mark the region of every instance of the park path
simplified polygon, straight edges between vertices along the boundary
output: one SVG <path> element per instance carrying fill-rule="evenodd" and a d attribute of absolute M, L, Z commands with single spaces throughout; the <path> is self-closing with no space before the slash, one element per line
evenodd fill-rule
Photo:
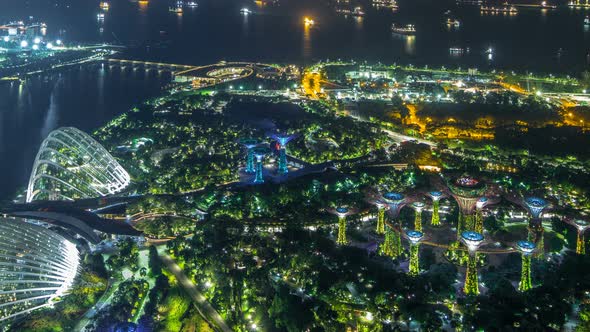
<path fill-rule="evenodd" d="M 175 261 L 167 254 L 159 250 L 159 257 L 171 273 L 175 276 L 177 280 L 194 302 L 199 310 L 208 320 L 216 325 L 216 329 L 225 332 L 231 332 L 233 331 L 219 314 L 210 304 L 202 294 L 198 291 L 197 287 L 193 281 L 189 279 Z"/>

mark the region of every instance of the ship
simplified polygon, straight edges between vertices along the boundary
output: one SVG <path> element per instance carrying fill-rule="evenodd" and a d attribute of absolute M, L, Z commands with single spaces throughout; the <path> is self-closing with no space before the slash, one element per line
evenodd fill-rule
<path fill-rule="evenodd" d="M 240 11 L 241 14 L 247 15 L 251 13 L 251 11 L 247 8 L 242 8 Z"/>
<path fill-rule="evenodd" d="M 402 27 L 403 26 L 398 26 L 397 27 L 395 23 L 391 25 L 391 29 L 392 33 L 399 35 L 406 36 L 414 36 L 416 32 L 415 26 L 411 24 L 408 24 Z"/>
<path fill-rule="evenodd" d="M 104 20 L 105 16 L 105 14 L 103 13 L 98 13 L 97 15 L 97 19 L 100 21 Z"/>
<path fill-rule="evenodd" d="M 590 26 L 590 16 L 586 16 L 584 20 L 584 25 L 589 26 Z"/>
<path fill-rule="evenodd" d="M 504 6 L 500 7 L 490 6 L 480 6 L 480 11 L 484 13 L 501 13 L 516 14 L 518 13 L 518 9 L 514 6 Z"/>
<path fill-rule="evenodd" d="M 372 0 L 372 5 L 377 8 L 388 8 L 393 10 L 397 10 L 398 9 L 398 5 L 396 1 L 397 0 Z"/>
<path fill-rule="evenodd" d="M 198 3 L 194 1 L 191 1 L 187 2 L 186 6 L 191 8 L 195 8 L 198 7 Z"/>
<path fill-rule="evenodd" d="M 341 14 L 354 16 L 361 17 L 365 15 L 365 13 L 362 9 L 361 7 L 357 7 L 352 10 L 348 9 L 337 9 L 336 11 Z"/>
<path fill-rule="evenodd" d="M 109 2 L 103 1 L 104 2 L 100 2 L 99 6 L 101 10 L 108 11 L 110 7 L 110 6 Z"/>

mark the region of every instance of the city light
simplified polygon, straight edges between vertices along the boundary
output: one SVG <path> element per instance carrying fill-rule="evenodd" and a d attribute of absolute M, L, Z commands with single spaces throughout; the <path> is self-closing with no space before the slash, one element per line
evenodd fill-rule
<path fill-rule="evenodd" d="M 28 47 L 29 44 L 28 43 L 26 40 L 22 40 L 20 43 L 21 48 L 25 48 Z"/>

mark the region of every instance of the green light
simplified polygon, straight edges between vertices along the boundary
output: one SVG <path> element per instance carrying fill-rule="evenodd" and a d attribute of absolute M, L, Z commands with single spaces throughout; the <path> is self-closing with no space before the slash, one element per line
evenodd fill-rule
<path fill-rule="evenodd" d="M 464 288 L 464 293 L 467 295 L 478 295 L 479 293 L 478 281 L 477 270 L 477 253 L 470 254 L 468 260 Z"/>
<path fill-rule="evenodd" d="M 421 232 L 423 231 L 422 226 L 422 210 L 420 209 L 416 209 L 415 212 L 414 229 Z"/>
<path fill-rule="evenodd" d="M 419 274 L 420 273 L 419 262 L 419 250 L 420 244 L 418 243 L 416 244 L 410 244 L 410 256 L 409 273 L 410 275 L 415 276 Z"/>
<path fill-rule="evenodd" d="M 385 208 L 381 206 L 378 207 L 377 223 L 376 230 L 377 234 L 384 234 L 385 232 Z"/>
<path fill-rule="evenodd" d="M 440 226 L 440 218 L 439 209 L 440 203 L 438 200 L 434 200 L 433 203 L 433 210 L 432 214 L 431 225 L 436 226 Z"/>
<path fill-rule="evenodd" d="M 576 245 L 576 253 L 581 255 L 585 255 L 585 239 L 583 233 L 580 231 L 578 231 Z"/>
<path fill-rule="evenodd" d="M 521 258 L 522 256 L 521 277 L 518 289 L 523 292 L 530 290 L 532 288 L 531 275 L 531 259 L 530 255 L 526 254 L 521 254 Z"/>
<path fill-rule="evenodd" d="M 475 224 L 474 229 L 475 227 L 475 232 L 482 233 L 483 233 L 483 215 L 481 210 L 479 208 L 476 212 L 475 217 Z"/>
<path fill-rule="evenodd" d="M 346 218 L 347 217 L 343 216 L 338 218 L 338 231 L 337 244 L 342 245 L 343 245 L 347 244 L 346 231 Z"/>

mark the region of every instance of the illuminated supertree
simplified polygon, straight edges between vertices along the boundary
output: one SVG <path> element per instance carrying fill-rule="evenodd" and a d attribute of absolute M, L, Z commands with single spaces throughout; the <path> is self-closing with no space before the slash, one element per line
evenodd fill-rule
<path fill-rule="evenodd" d="M 381 247 L 381 252 L 385 255 L 395 258 L 399 257 L 402 252 L 401 236 L 399 231 L 393 228 L 393 224 L 387 224 L 384 242 Z M 387 204 L 389 208 L 388 210 L 389 218 L 392 222 L 396 222 L 401 209 L 407 202 L 406 198 L 403 194 L 395 192 L 388 192 L 382 195 L 382 201 Z"/>
<path fill-rule="evenodd" d="M 254 182 L 256 184 L 264 183 L 263 172 L 263 161 L 265 157 L 270 151 L 270 149 L 266 147 L 257 147 L 252 149 L 253 154 L 256 159 L 256 166 Z"/>
<path fill-rule="evenodd" d="M 584 234 L 587 229 L 590 228 L 590 223 L 587 221 L 576 217 L 576 218 L 569 217 L 569 218 L 564 219 L 565 222 L 575 227 L 577 232 L 576 249 L 576 253 L 584 256 L 586 252 L 585 247 L 585 239 Z"/>
<path fill-rule="evenodd" d="M 439 212 L 440 200 L 446 196 L 440 191 L 431 191 L 426 193 L 426 196 L 430 198 L 432 200 L 433 204 L 433 208 L 431 221 L 431 225 L 434 226 L 440 226 L 440 216 Z"/>
<path fill-rule="evenodd" d="M 460 210 L 457 230 L 457 234 L 460 239 L 463 230 L 474 230 L 475 226 L 475 210 L 477 201 L 483 196 L 487 188 L 487 185 L 479 179 L 466 175 L 464 175 L 457 178 L 452 179 L 447 182 L 450 193 L 456 201 Z"/>
<path fill-rule="evenodd" d="M 375 201 L 374 203 L 377 208 L 377 218 L 376 233 L 379 234 L 384 234 L 385 232 L 385 211 L 390 208 L 387 204 L 381 201 Z"/>
<path fill-rule="evenodd" d="M 526 197 L 523 201 L 523 205 L 527 210 L 531 216 L 531 219 L 529 223 L 529 241 L 534 242 L 539 250 L 538 251 L 537 255 L 541 257 L 544 253 L 544 230 L 541 217 L 543 212 L 550 207 L 550 203 L 545 199 L 537 197 Z"/>
<path fill-rule="evenodd" d="M 255 139 L 249 138 L 245 138 L 240 140 L 240 144 L 244 145 L 246 148 L 247 152 L 247 156 L 245 172 L 251 174 L 256 172 L 256 168 L 255 167 L 253 149 L 260 143 Z"/>
<path fill-rule="evenodd" d="M 421 232 L 422 232 L 422 212 L 425 207 L 425 203 L 424 203 L 420 201 L 415 201 L 410 205 L 415 212 L 414 225 L 415 230 Z"/>
<path fill-rule="evenodd" d="M 521 265 L 521 277 L 518 289 L 523 292 L 527 291 L 532 288 L 531 273 L 531 255 L 535 249 L 535 244 L 531 242 L 527 241 L 519 241 L 516 246 L 521 253 L 522 262 Z"/>
<path fill-rule="evenodd" d="M 347 216 L 354 214 L 356 211 L 353 209 L 347 207 L 339 206 L 341 207 L 327 209 L 328 212 L 334 214 L 338 217 L 338 232 L 337 239 L 336 243 L 340 245 L 344 245 L 348 243 L 347 238 Z"/>
<path fill-rule="evenodd" d="M 476 207 L 474 227 L 474 231 L 479 233 L 483 233 L 484 228 L 483 223 L 483 209 L 491 205 L 496 204 L 500 202 L 500 196 L 492 196 L 490 197 L 481 197 L 476 203 Z"/>
<path fill-rule="evenodd" d="M 469 251 L 469 255 L 468 260 L 465 278 L 464 293 L 468 295 L 475 295 L 479 294 L 478 278 L 477 273 L 477 251 L 480 246 L 484 240 L 484 236 L 480 233 L 475 232 L 471 231 L 466 231 L 461 233 L 461 239 L 467 247 Z"/>
<path fill-rule="evenodd" d="M 414 230 L 410 230 L 405 233 L 408 240 L 410 244 L 410 251 L 409 274 L 415 276 L 420 273 L 419 260 L 419 252 L 420 242 L 424 239 L 424 234 L 420 231 Z"/>
<path fill-rule="evenodd" d="M 277 169 L 278 174 L 288 174 L 288 169 L 286 153 L 286 145 L 296 136 L 287 134 L 282 133 L 278 134 L 273 134 L 271 137 L 279 143 L 279 154 L 278 171 Z"/>

